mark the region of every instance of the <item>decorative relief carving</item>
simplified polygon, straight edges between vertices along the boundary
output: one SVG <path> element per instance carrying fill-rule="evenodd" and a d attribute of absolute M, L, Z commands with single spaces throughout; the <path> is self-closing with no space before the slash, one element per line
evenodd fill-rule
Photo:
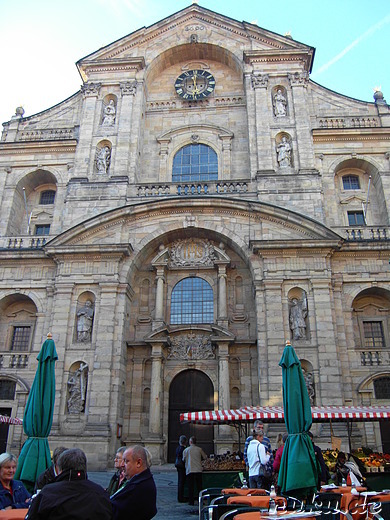
<path fill-rule="evenodd" d="M 81 92 L 83 93 L 84 97 L 93 96 L 98 96 L 101 87 L 101 83 L 97 83 L 89 82 L 84 84 L 81 88 Z"/>
<path fill-rule="evenodd" d="M 133 97 L 136 93 L 137 87 L 137 82 L 135 81 L 131 81 L 133 82 L 125 82 L 120 84 L 120 87 L 122 96 L 129 95 L 133 95 Z"/>
<path fill-rule="evenodd" d="M 201 334 L 189 333 L 187 334 L 171 338 L 171 345 L 168 349 L 168 359 L 215 359 L 215 347 L 212 345 L 210 336 Z"/>
<path fill-rule="evenodd" d="M 196 266 L 213 267 L 214 263 L 217 258 L 213 245 L 208 240 L 192 239 L 188 239 L 186 240 L 178 240 L 171 245 L 169 251 L 170 260 L 169 265 L 171 267 L 191 267 Z"/>
<path fill-rule="evenodd" d="M 266 88 L 268 87 L 269 75 L 267 74 L 252 74 L 251 77 L 252 88 L 256 89 L 257 88 Z"/>
<path fill-rule="evenodd" d="M 288 78 L 291 86 L 302 86 L 306 87 L 308 84 L 309 80 L 309 76 L 307 72 L 296 72 L 292 74 L 288 74 Z"/>

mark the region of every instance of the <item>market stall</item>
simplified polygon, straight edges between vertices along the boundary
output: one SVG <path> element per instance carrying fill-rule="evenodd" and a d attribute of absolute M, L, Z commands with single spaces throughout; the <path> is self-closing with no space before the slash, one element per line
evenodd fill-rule
<path fill-rule="evenodd" d="M 257 419 L 261 419 L 265 423 L 284 422 L 283 406 L 246 406 L 238 409 L 201 411 L 182 413 L 179 418 L 181 423 L 190 422 L 200 424 L 212 424 L 216 425 L 227 424 L 235 426 L 239 433 L 239 444 L 243 443 L 241 437 L 249 434 L 249 425 Z M 351 441 L 351 429 L 353 421 L 377 421 L 390 419 L 390 406 L 320 406 L 322 407 L 311 407 L 313 423 L 330 422 L 334 421 L 346 423 L 349 442 L 349 450 L 352 454 Z M 368 460 L 363 462 L 365 468 L 364 475 L 370 488 L 390 488 L 390 465 L 377 463 L 379 455 L 383 461 L 387 460 L 385 455 L 376 454 L 372 463 Z"/>

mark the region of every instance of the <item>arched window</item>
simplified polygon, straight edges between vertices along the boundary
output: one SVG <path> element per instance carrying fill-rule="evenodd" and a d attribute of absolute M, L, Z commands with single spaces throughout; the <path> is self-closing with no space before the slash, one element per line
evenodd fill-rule
<path fill-rule="evenodd" d="M 346 190 L 351 190 L 360 189 L 360 186 L 359 177 L 355 175 L 346 175 L 342 177 L 343 185 L 343 189 Z"/>
<path fill-rule="evenodd" d="M 188 182 L 205 181 L 218 180 L 218 161 L 216 152 L 208 146 L 203 144 L 190 144 L 180 149 L 176 154 L 173 160 L 172 182 Z"/>
<path fill-rule="evenodd" d="M 214 321 L 213 310 L 213 292 L 209 283 L 200 278 L 194 277 L 182 279 L 173 289 L 171 297 L 171 324 L 211 323 Z"/>

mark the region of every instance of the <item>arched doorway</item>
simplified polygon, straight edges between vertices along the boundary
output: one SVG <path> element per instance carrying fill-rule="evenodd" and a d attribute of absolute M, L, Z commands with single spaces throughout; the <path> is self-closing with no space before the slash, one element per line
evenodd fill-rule
<path fill-rule="evenodd" d="M 178 444 L 178 439 L 180 435 L 186 435 L 188 438 L 194 435 L 197 439 L 197 445 L 203 448 L 206 453 L 210 454 L 214 452 L 213 426 L 192 424 L 180 424 L 180 413 L 204 410 L 209 410 L 214 408 L 214 390 L 212 382 L 207 375 L 200 371 L 191 369 L 179 373 L 173 380 L 170 386 L 169 395 L 169 415 L 168 438 L 168 462 L 174 462 L 176 448 Z"/>

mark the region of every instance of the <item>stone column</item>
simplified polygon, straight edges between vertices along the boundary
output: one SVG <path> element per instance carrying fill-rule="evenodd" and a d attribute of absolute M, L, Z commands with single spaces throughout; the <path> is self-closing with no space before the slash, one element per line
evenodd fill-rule
<path fill-rule="evenodd" d="M 244 81 L 247 104 L 248 130 L 249 144 L 250 173 L 251 179 L 255 179 L 258 168 L 257 150 L 256 123 L 256 116 L 255 118 L 256 109 L 255 92 L 252 87 L 251 78 L 252 74 L 248 72 L 244 76 Z"/>
<path fill-rule="evenodd" d="M 296 132 L 297 151 L 293 149 L 294 157 L 298 157 L 298 164 L 293 165 L 300 170 L 309 170 L 314 169 L 314 152 L 310 124 L 310 116 L 308 108 L 307 87 L 309 80 L 309 76 L 307 72 L 296 73 L 287 75 L 292 89 L 293 103 L 291 108 L 294 112 Z"/>
<path fill-rule="evenodd" d="M 164 296 L 165 274 L 165 266 L 160 266 L 156 268 L 156 281 L 157 287 L 156 292 L 155 315 L 153 326 L 154 329 L 162 325 L 164 321 Z"/>
<path fill-rule="evenodd" d="M 227 326 L 227 284 L 226 265 L 221 265 L 221 263 L 218 267 L 218 324 L 222 326 Z"/>
<path fill-rule="evenodd" d="M 268 86 L 269 76 L 266 74 L 259 74 L 253 73 L 251 79 L 252 87 L 255 91 L 255 109 L 256 131 L 257 161 L 257 171 L 273 171 L 273 163 L 272 159 L 273 155 L 271 148 L 270 121 L 270 115 L 268 93 Z"/>
<path fill-rule="evenodd" d="M 218 341 L 218 353 L 219 375 L 219 396 L 218 405 L 219 409 L 230 409 L 230 387 L 229 380 L 230 382 L 229 371 L 229 342 Z"/>
<path fill-rule="evenodd" d="M 162 344 L 154 344 L 152 347 L 152 363 L 151 386 L 150 400 L 149 423 L 149 430 L 151 434 L 162 435 L 161 407 L 162 399 Z"/>
<path fill-rule="evenodd" d="M 94 166 L 95 150 L 90 148 L 93 146 L 93 134 L 97 100 L 101 87 L 101 83 L 96 83 L 88 82 L 83 85 L 81 90 L 84 97 L 80 125 L 79 143 L 76 150 L 74 170 L 75 177 L 86 177 L 94 172 Z"/>
<path fill-rule="evenodd" d="M 132 119 L 134 99 L 136 92 L 136 81 L 122 83 L 120 84 L 121 98 L 120 110 L 117 116 L 118 122 L 118 131 L 115 158 L 115 169 L 116 175 L 127 175 L 129 169 L 130 149 L 132 138 Z"/>

